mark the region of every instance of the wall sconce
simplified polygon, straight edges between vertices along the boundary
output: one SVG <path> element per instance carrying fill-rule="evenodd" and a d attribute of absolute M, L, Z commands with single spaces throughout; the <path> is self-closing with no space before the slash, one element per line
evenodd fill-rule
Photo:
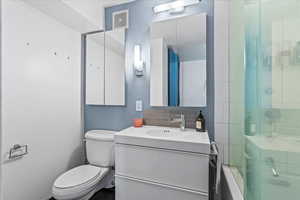
<path fill-rule="evenodd" d="M 154 7 L 153 9 L 154 13 L 157 13 L 169 11 L 171 14 L 182 13 L 187 5 L 188 6 L 189 6 L 197 4 L 201 2 L 201 0 L 177 0 L 172 2 L 159 5 Z"/>
<path fill-rule="evenodd" d="M 136 76 L 143 76 L 144 70 L 144 63 L 141 57 L 141 46 L 139 45 L 135 45 L 134 48 L 134 65 Z"/>

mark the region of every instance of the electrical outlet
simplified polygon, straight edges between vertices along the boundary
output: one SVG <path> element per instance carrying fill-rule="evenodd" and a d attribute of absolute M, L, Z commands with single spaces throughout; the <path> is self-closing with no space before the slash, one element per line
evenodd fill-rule
<path fill-rule="evenodd" d="M 143 104 L 142 100 L 137 100 L 136 103 L 136 111 L 141 112 L 143 111 Z"/>

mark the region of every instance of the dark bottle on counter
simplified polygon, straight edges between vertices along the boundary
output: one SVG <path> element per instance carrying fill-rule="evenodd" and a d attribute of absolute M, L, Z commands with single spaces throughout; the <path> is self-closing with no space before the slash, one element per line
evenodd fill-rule
<path fill-rule="evenodd" d="M 204 117 L 202 113 L 202 112 L 201 110 L 197 118 L 196 119 L 196 131 L 201 132 L 205 132 L 206 130 L 205 125 L 205 121 Z"/>

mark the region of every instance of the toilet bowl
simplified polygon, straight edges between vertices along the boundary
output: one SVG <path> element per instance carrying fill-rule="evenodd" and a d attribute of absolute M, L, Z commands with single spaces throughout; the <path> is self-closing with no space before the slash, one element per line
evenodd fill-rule
<path fill-rule="evenodd" d="M 91 198 L 96 192 L 105 187 L 110 187 L 113 183 L 114 176 L 114 172 L 112 168 L 114 164 L 114 151 L 113 146 L 114 136 L 114 132 L 110 131 L 104 131 L 99 130 L 95 131 L 90 131 L 85 134 L 86 143 L 87 157 L 89 164 L 76 167 L 64 173 L 58 177 L 55 181 L 53 185 L 52 190 L 53 197 L 57 200 L 87 200 Z"/>

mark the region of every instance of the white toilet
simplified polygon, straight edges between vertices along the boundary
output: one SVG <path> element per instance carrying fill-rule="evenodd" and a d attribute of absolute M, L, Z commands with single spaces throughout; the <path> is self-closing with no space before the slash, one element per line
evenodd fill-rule
<path fill-rule="evenodd" d="M 114 131 L 95 130 L 87 132 L 85 136 L 86 142 L 86 149 L 87 159 L 89 164 L 80 166 L 72 169 L 59 176 L 54 183 L 52 190 L 53 196 L 56 200 L 87 200 L 93 196 L 96 192 L 103 188 L 108 188 L 113 186 L 114 178 L 114 173 L 113 169 L 114 163 Z"/>

